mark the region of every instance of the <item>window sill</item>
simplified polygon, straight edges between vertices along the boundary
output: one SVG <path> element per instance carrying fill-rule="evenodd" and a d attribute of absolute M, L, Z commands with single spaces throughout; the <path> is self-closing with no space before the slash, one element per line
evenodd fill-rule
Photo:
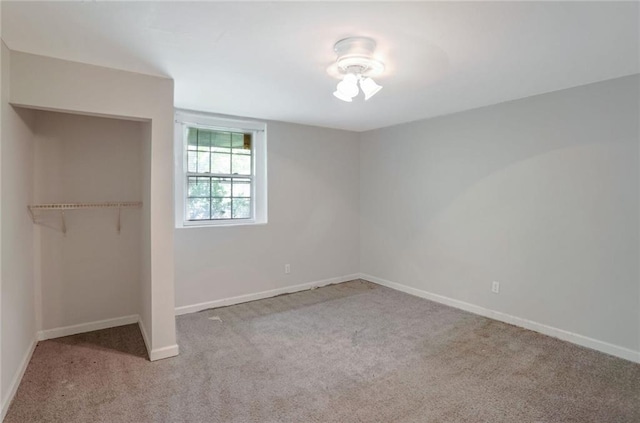
<path fill-rule="evenodd" d="M 265 225 L 269 222 L 265 221 L 247 220 L 249 221 L 236 221 L 214 222 L 185 222 L 181 225 L 177 225 L 175 229 L 189 229 L 200 228 L 198 229 L 207 228 L 226 227 L 249 226 L 256 226 Z"/>

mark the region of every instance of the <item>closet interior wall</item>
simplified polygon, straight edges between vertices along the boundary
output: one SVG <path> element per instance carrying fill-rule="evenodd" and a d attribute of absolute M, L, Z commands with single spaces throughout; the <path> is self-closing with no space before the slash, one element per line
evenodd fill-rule
<path fill-rule="evenodd" d="M 67 233 L 62 233 L 62 212 L 57 210 L 37 211 L 36 218 L 39 223 L 35 228 L 36 293 L 39 327 L 44 331 L 129 316 L 133 321 L 140 312 L 142 248 L 142 214 L 140 209 L 121 209 L 120 214 L 120 232 L 118 232 L 118 208 L 109 208 L 68 210 L 63 213 Z M 143 194 L 143 122 L 43 111 L 37 111 L 35 119 L 34 150 L 34 204 L 69 203 L 91 203 L 141 201 Z"/>

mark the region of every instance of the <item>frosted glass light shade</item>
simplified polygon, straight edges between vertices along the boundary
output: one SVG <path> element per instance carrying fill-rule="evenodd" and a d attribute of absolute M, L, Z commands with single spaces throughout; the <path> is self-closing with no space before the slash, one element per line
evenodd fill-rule
<path fill-rule="evenodd" d="M 360 81 L 360 87 L 365 95 L 365 100 L 367 100 L 373 96 L 383 88 L 383 87 L 379 85 L 371 78 L 367 77 Z"/>
<path fill-rule="evenodd" d="M 349 73 L 344 77 L 342 81 L 338 83 L 337 87 L 337 91 L 346 96 L 352 98 L 356 96 L 359 92 L 358 85 L 357 86 L 358 78 L 353 74 Z"/>
<path fill-rule="evenodd" d="M 337 90 L 333 93 L 334 96 L 343 101 L 348 102 L 352 102 L 352 97 L 344 95 L 343 93 Z"/>

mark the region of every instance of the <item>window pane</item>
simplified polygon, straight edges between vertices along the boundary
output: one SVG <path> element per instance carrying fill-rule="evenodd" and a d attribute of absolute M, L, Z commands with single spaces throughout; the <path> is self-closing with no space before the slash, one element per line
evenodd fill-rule
<path fill-rule="evenodd" d="M 251 197 L 251 185 L 249 180 L 243 180 L 234 179 L 233 184 L 233 197 Z"/>
<path fill-rule="evenodd" d="M 212 178 L 212 186 L 211 197 L 231 197 L 231 180 L 227 178 Z"/>
<path fill-rule="evenodd" d="M 188 197 L 210 197 L 210 178 L 198 177 L 188 177 Z"/>
<path fill-rule="evenodd" d="M 234 150 L 242 150 L 245 152 L 251 152 L 251 143 L 252 135 L 243 133 L 232 133 L 232 146 Z"/>
<path fill-rule="evenodd" d="M 240 218 L 251 218 L 250 207 L 250 199 L 246 198 L 237 198 L 233 197 L 233 219 Z"/>
<path fill-rule="evenodd" d="M 188 143 L 187 143 L 190 148 L 191 149 L 195 149 L 195 146 L 197 146 L 197 142 L 198 130 L 195 128 L 188 128 L 187 131 L 187 137 Z"/>
<path fill-rule="evenodd" d="M 197 169 L 198 157 L 196 152 L 187 151 L 187 158 L 188 166 L 187 164 L 188 172 L 192 172 L 197 173 Z"/>
<path fill-rule="evenodd" d="M 198 152 L 198 158 L 197 173 L 209 173 L 210 171 L 210 153 L 206 152 Z"/>
<path fill-rule="evenodd" d="M 230 155 L 222 153 L 212 153 L 212 167 L 211 172 L 221 174 L 231 174 L 230 163 Z"/>
<path fill-rule="evenodd" d="M 212 135 L 211 131 L 203 130 L 198 130 L 198 150 L 201 151 L 209 151 L 209 150 L 211 146 L 211 141 Z"/>
<path fill-rule="evenodd" d="M 234 139 L 233 146 L 234 149 L 241 149 L 247 152 L 251 152 L 252 138 L 252 134 L 248 133 L 240 133 L 234 135 L 238 136 Z"/>
<path fill-rule="evenodd" d="M 231 219 L 231 198 L 211 198 L 212 208 L 212 212 L 211 219 Z"/>
<path fill-rule="evenodd" d="M 232 174 L 251 175 L 251 155 L 243 155 L 234 154 L 232 157 Z"/>
<path fill-rule="evenodd" d="M 223 132 L 213 131 L 212 134 L 212 146 L 216 147 L 229 148 L 231 147 L 231 132 Z"/>
<path fill-rule="evenodd" d="M 210 219 L 210 198 L 189 198 L 188 200 L 187 215 L 188 220 L 199 220 Z"/>

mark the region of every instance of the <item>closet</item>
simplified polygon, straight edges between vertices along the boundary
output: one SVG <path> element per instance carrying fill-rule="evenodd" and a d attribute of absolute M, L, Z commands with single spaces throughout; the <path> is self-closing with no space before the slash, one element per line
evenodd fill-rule
<path fill-rule="evenodd" d="M 110 326 L 137 322 L 141 300 L 142 231 L 143 170 L 150 159 L 143 154 L 145 122 L 45 111 L 36 111 L 34 130 L 33 203 L 27 208 L 35 224 L 35 245 L 36 295 L 40 303 L 40 326 L 45 338 L 68 334 L 71 329 L 63 329 L 79 325 L 83 331 L 87 324 Z"/>
<path fill-rule="evenodd" d="M 20 225 L 9 245 L 22 247 L 15 255 L 25 265 L 21 295 L 28 296 L 33 284 L 36 302 L 23 301 L 25 307 L 32 309 L 36 325 L 32 325 L 40 340 L 137 322 L 151 361 L 177 356 L 179 352 L 175 334 L 174 261 L 173 131 L 174 125 L 173 82 L 170 78 L 147 75 L 13 51 L 3 48 L 3 84 L 9 87 L 7 103 L 25 115 L 12 120 L 19 127 L 25 126 L 22 150 L 14 165 L 3 166 L 3 174 L 20 176 L 4 182 L 3 198 L 15 199 L 13 208 L 5 207 Z M 24 338 L 32 336 L 26 328 Z"/>

